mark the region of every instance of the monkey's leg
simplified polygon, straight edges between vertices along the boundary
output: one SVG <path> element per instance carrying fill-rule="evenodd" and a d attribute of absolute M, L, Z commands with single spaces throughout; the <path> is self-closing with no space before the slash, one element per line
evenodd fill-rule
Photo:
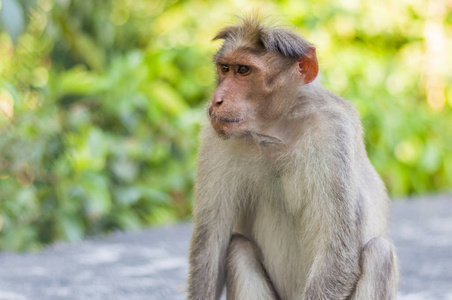
<path fill-rule="evenodd" d="M 383 238 L 378 237 L 370 240 L 363 248 L 360 261 L 362 272 L 355 291 L 354 296 L 350 299 L 357 300 L 391 300 L 396 299 L 398 278 L 398 271 L 396 255 L 392 244 Z"/>
<path fill-rule="evenodd" d="M 227 276 L 226 280 L 227 290 L 227 299 L 230 300 L 270 300 L 279 299 L 276 294 L 270 280 L 267 275 L 261 263 L 258 249 L 254 243 L 245 237 L 239 234 L 233 234 L 229 246 L 227 256 Z"/>

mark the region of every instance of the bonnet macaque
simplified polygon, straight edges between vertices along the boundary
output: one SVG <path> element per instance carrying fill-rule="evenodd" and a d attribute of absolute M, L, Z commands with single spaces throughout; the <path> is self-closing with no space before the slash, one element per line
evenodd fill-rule
<path fill-rule="evenodd" d="M 189 256 L 188 300 L 220 299 L 225 284 L 227 299 L 236 299 L 371 300 L 395 299 L 398 279 L 397 261 L 393 245 L 387 237 L 389 202 L 383 183 L 368 159 L 363 141 L 361 122 L 352 104 L 322 87 L 317 77 L 319 70 L 315 47 L 295 32 L 284 27 L 264 25 L 257 17 L 243 18 L 238 25 L 224 28 L 213 39 L 225 41 L 214 57 L 217 73 L 217 85 L 207 109 L 210 123 L 202 130 L 195 192 L 194 227 Z"/>

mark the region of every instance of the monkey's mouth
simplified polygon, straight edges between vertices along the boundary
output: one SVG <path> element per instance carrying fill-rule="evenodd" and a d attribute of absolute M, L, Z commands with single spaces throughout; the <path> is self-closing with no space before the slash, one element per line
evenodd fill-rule
<path fill-rule="evenodd" d="M 243 119 L 229 118 L 223 118 L 215 117 L 214 115 L 210 114 L 210 117 L 211 121 L 215 122 L 224 123 L 238 123 L 242 121 L 243 121 Z"/>
<path fill-rule="evenodd" d="M 212 121 L 216 122 L 225 123 L 238 123 L 242 121 L 243 120 L 237 119 L 230 119 L 216 118 L 212 118 L 211 117 Z"/>
<path fill-rule="evenodd" d="M 214 115 L 210 115 L 211 123 L 212 126 L 217 133 L 222 137 L 228 137 L 241 126 L 243 119 L 233 118 L 215 117 Z"/>

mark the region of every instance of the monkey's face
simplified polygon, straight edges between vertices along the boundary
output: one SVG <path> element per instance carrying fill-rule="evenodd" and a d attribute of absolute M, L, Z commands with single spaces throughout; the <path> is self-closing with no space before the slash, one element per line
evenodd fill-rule
<path fill-rule="evenodd" d="M 219 135 L 227 138 L 234 136 L 242 136 L 252 133 L 258 133 L 257 131 L 265 127 L 282 114 L 282 105 L 273 99 L 277 90 L 275 83 L 275 72 L 268 68 L 269 58 L 262 56 L 260 57 L 247 54 L 241 54 L 236 52 L 226 56 L 219 57 L 216 63 L 218 80 L 218 85 L 214 92 L 208 107 L 208 111 L 212 126 Z"/>
<path fill-rule="evenodd" d="M 227 137 L 237 135 L 246 130 L 246 125 L 251 117 L 249 114 L 252 110 L 250 103 L 245 99 L 250 98 L 248 87 L 248 82 L 251 76 L 252 67 L 247 65 L 235 65 L 223 63 L 217 64 L 218 80 L 218 85 L 213 95 L 208 108 L 209 116 L 213 127 L 218 134 Z"/>

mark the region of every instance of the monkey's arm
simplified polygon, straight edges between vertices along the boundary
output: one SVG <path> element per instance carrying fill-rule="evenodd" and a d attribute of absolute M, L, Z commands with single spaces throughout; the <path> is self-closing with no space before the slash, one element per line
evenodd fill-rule
<path fill-rule="evenodd" d="M 189 261 L 190 265 L 188 283 L 188 299 L 193 300 L 202 300 L 219 299 L 224 286 L 225 274 L 225 265 L 227 249 L 230 241 L 234 220 L 233 201 L 228 182 L 228 176 L 222 173 L 221 167 L 214 164 L 216 160 L 205 158 L 213 155 L 206 153 L 201 153 L 206 149 L 202 149 L 198 161 L 198 170 L 195 194 L 195 201 L 193 215 L 194 228 L 190 246 Z"/>
<path fill-rule="evenodd" d="M 354 241 L 347 240 L 340 237 L 340 232 L 333 233 L 329 238 L 334 239 L 326 243 L 324 252 L 314 256 L 314 261 L 311 268 L 311 272 L 306 284 L 302 299 L 307 300 L 344 300 L 349 298 L 359 278 L 359 249 Z M 345 245 L 349 243 L 352 245 Z M 337 234 L 337 236 L 332 235 Z"/>
<path fill-rule="evenodd" d="M 192 300 L 215 299 L 219 299 L 224 286 L 226 253 L 230 238 L 230 229 L 224 230 L 220 227 L 213 226 L 207 222 L 202 220 L 194 223 L 194 230 L 192 238 L 189 257 L 190 267 L 188 283 L 188 299 Z"/>
<path fill-rule="evenodd" d="M 302 299 L 307 300 L 335 300 L 348 299 L 354 288 L 360 274 L 359 261 L 362 237 L 362 227 L 360 223 L 362 216 L 359 188 L 357 184 L 357 174 L 354 161 L 355 153 L 348 133 L 338 132 L 335 143 L 329 141 L 329 145 L 336 145 L 336 147 L 331 147 L 324 151 L 320 150 L 313 155 L 320 155 L 314 159 L 317 168 L 314 172 L 318 183 L 313 187 L 314 195 L 313 199 L 316 211 L 312 213 L 316 220 L 312 223 L 318 226 L 315 230 L 316 234 L 312 241 L 315 251 L 312 255 L 313 260 L 309 276 L 306 283 Z"/>

